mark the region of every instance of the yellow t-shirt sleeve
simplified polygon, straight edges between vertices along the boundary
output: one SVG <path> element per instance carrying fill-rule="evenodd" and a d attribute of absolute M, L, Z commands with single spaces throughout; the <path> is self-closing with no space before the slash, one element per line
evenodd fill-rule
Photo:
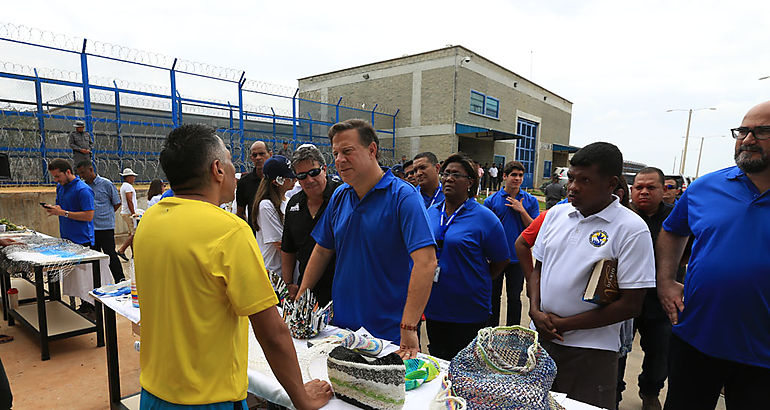
<path fill-rule="evenodd" d="M 221 275 L 225 281 L 227 296 L 236 314 L 240 316 L 248 316 L 276 305 L 278 301 L 269 279 L 264 263 L 255 238 L 248 226 L 244 223 L 239 228 L 222 240 L 216 251 L 221 261 Z"/>

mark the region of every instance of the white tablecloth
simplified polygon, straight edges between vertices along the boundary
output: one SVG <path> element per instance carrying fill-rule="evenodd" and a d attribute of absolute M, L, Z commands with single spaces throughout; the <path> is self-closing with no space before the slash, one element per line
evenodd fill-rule
<path fill-rule="evenodd" d="M 99 260 L 101 281 L 100 286 L 114 283 L 109 264 L 109 256 L 100 252 L 89 249 L 84 253 L 72 258 L 64 258 L 52 255 L 48 255 L 35 252 L 14 252 L 8 255 L 9 260 L 10 259 L 41 265 L 46 265 L 71 262 L 83 262 L 75 266 L 62 280 L 61 286 L 62 294 L 72 296 L 78 297 L 89 302 L 93 303 L 93 300 L 89 293 L 94 288 L 93 281 L 93 267 L 90 261 Z M 47 238 L 52 238 L 46 234 L 24 232 L 26 233 L 5 233 L 4 237 L 12 238 L 24 243 L 24 236 L 35 235 Z"/>
<path fill-rule="evenodd" d="M 294 410 L 294 408 L 287 394 L 270 370 L 261 348 L 254 335 L 252 328 L 249 327 L 249 363 L 248 376 L 249 384 L 248 391 L 274 403 Z M 441 389 L 441 381 L 448 368 L 448 362 L 439 359 L 441 367 L 441 374 L 433 380 L 424 384 L 417 389 L 406 392 L 404 410 L 426 410 L 430 402 Z M 314 379 L 328 380 L 325 358 L 319 358 L 303 363 L 303 353 L 308 352 L 307 340 L 292 339 L 299 358 L 304 382 Z M 567 398 L 564 394 L 553 393 L 554 399 L 568 410 L 595 410 L 598 408 Z M 347 409 L 355 409 L 358 408 L 335 397 L 322 409 L 326 410 Z M 312 340 L 318 340 L 336 333 L 338 329 L 330 325 L 318 336 Z M 392 344 L 384 349 L 383 355 L 397 350 L 398 346 Z"/>

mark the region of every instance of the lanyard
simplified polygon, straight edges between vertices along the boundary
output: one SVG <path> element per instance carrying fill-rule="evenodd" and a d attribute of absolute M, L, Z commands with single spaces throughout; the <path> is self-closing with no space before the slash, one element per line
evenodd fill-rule
<path fill-rule="evenodd" d="M 437 240 L 437 258 L 439 257 L 442 250 L 446 233 L 449 227 L 454 220 L 457 215 L 462 211 L 467 203 L 472 198 L 469 198 L 456 210 L 454 212 L 445 222 L 446 211 L 446 201 L 444 201 L 441 207 L 440 225 L 439 234 Z"/>
<path fill-rule="evenodd" d="M 439 184 L 434 194 L 428 207 L 429 208 L 434 205 L 435 202 L 439 194 L 442 190 L 442 185 L 439 181 Z"/>

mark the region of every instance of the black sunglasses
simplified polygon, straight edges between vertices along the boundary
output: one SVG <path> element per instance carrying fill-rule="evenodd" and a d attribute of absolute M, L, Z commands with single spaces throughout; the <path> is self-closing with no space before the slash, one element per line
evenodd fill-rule
<path fill-rule="evenodd" d="M 298 180 L 303 180 L 307 177 L 309 176 L 311 177 L 315 177 L 319 175 L 322 169 L 320 168 L 315 168 L 306 172 L 298 173 L 295 175 Z"/>
<path fill-rule="evenodd" d="M 676 187 L 676 185 L 666 185 L 666 188 L 669 189 L 675 189 Z"/>

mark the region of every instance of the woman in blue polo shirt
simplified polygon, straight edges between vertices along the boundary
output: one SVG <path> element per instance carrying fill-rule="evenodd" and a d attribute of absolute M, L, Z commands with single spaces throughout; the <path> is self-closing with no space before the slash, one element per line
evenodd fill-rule
<path fill-rule="evenodd" d="M 502 224 L 492 211 L 481 205 L 474 198 L 479 181 L 477 167 L 471 159 L 463 153 L 452 155 L 444 161 L 440 173 L 445 200 L 427 209 L 429 221 L 437 243 L 438 270 L 425 312 L 430 354 L 449 361 L 475 338 L 479 329 L 483 328 L 491 313 L 492 278 L 498 276 L 509 262 L 509 248 Z"/>

